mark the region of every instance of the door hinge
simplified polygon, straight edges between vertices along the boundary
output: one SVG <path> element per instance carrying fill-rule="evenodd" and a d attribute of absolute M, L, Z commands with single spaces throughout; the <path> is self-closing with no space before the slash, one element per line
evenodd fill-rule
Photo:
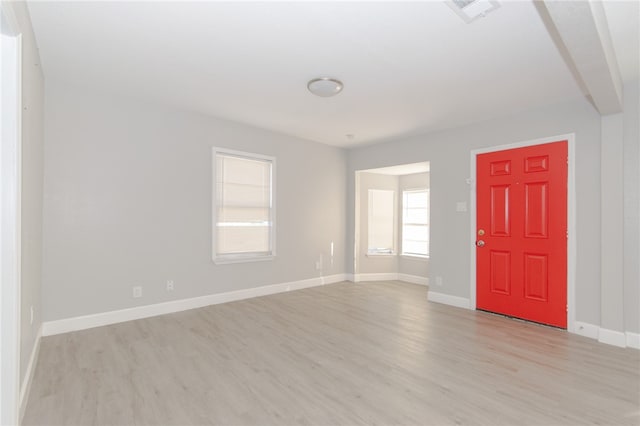
<path fill-rule="evenodd" d="M 566 312 L 568 312 L 568 305 L 566 305 Z"/>
<path fill-rule="evenodd" d="M 568 234 L 568 230 L 566 230 L 566 236 L 567 240 L 569 235 Z"/>

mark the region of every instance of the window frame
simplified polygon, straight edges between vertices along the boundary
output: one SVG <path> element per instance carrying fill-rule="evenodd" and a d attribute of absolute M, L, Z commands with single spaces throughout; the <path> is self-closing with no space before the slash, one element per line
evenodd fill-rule
<path fill-rule="evenodd" d="M 212 230 L 211 234 L 212 238 L 211 243 L 212 259 L 215 264 L 226 264 L 265 261 L 273 260 L 276 256 L 276 158 L 272 156 L 229 149 L 218 147 L 212 147 L 212 155 L 211 160 L 212 164 L 211 217 Z M 251 160 L 265 161 L 271 163 L 271 178 L 270 195 L 271 201 L 270 212 L 269 245 L 270 249 L 268 253 L 256 252 L 248 252 L 229 254 L 217 254 L 217 247 L 218 236 L 217 227 L 217 157 L 219 154 Z"/>
<path fill-rule="evenodd" d="M 392 189 L 378 188 L 369 188 L 367 191 L 367 244 L 366 257 L 375 257 L 382 256 L 380 257 L 397 256 L 397 222 L 398 218 L 397 209 L 397 191 Z M 371 251 L 370 247 L 371 223 L 371 195 L 372 191 L 378 191 L 391 192 L 393 196 L 392 208 L 393 212 L 392 219 L 392 246 L 390 247 L 390 251 Z"/>
<path fill-rule="evenodd" d="M 402 189 L 402 202 L 401 209 L 402 217 L 400 225 L 401 232 L 400 245 L 401 245 L 400 252 L 400 256 L 422 259 L 429 259 L 430 255 L 430 188 L 413 188 L 411 189 Z M 405 223 L 405 193 L 417 193 L 419 192 L 425 192 L 427 195 L 427 224 Z M 427 230 L 427 254 L 412 253 L 405 252 L 405 232 L 404 230 L 405 226 L 425 226 Z"/>

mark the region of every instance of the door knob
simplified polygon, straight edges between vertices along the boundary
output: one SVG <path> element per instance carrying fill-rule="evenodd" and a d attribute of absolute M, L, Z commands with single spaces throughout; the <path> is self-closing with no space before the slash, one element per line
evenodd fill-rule
<path fill-rule="evenodd" d="M 479 247 L 483 247 L 485 244 L 486 243 L 482 240 L 478 240 L 476 243 L 477 246 Z"/>

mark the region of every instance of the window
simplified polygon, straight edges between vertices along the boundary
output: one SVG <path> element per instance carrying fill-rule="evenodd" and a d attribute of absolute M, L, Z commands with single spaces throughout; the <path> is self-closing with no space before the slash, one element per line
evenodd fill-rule
<path fill-rule="evenodd" d="M 392 254 L 395 252 L 394 235 L 394 229 L 395 193 L 391 190 L 384 190 L 370 189 L 368 192 L 368 254 Z"/>
<path fill-rule="evenodd" d="M 271 157 L 213 148 L 214 183 L 213 188 L 213 258 L 216 263 L 224 263 L 254 260 L 270 260 L 275 254 L 274 246 L 275 224 L 274 187 L 274 171 L 275 159 Z"/>
<path fill-rule="evenodd" d="M 402 234 L 402 255 L 423 256 L 425 257 L 429 255 L 429 189 L 416 190 L 403 191 L 403 211 Z"/>

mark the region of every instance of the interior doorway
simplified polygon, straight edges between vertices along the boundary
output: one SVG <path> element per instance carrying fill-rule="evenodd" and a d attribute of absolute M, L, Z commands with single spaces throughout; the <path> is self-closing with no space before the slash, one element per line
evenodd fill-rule
<path fill-rule="evenodd" d="M 355 222 L 354 281 L 392 280 L 396 279 L 423 284 L 428 282 L 430 198 L 430 166 L 429 161 L 388 167 L 355 171 Z"/>

